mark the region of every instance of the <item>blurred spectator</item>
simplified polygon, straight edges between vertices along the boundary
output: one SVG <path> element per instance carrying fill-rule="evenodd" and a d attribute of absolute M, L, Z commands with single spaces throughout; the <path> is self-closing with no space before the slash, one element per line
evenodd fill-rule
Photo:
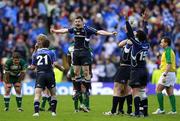
<path fill-rule="evenodd" d="M 23 60 L 27 61 L 28 60 L 28 56 L 30 56 L 28 53 L 28 48 L 26 44 L 23 39 L 24 39 L 22 35 L 17 38 L 15 47 L 14 51 L 18 52 L 21 56 L 23 59 Z"/>
<path fill-rule="evenodd" d="M 0 47 L 1 49 L 0 54 L 0 58 L 10 57 L 12 51 L 16 51 L 20 52 L 24 59 L 30 60 L 34 45 L 36 42 L 36 36 L 41 33 L 49 35 L 49 28 L 52 26 L 59 28 L 73 26 L 72 22 L 77 15 L 82 15 L 85 19 L 85 24 L 89 25 L 99 30 L 102 29 L 106 29 L 110 31 L 117 31 L 118 33 L 116 38 L 100 36 L 92 36 L 90 43 L 92 49 L 93 49 L 95 60 L 95 65 L 93 65 L 93 74 L 97 76 L 93 77 L 95 81 L 109 81 L 105 79 L 107 75 L 110 79 L 115 71 L 113 64 L 117 64 L 118 62 L 113 60 L 118 60 L 120 52 L 118 48 L 116 43 L 123 40 L 127 38 L 127 36 L 124 28 L 125 26 L 125 22 L 124 15 L 128 14 L 129 16 L 135 23 L 136 28 L 142 28 L 142 20 L 141 15 L 145 8 L 149 8 L 150 16 L 148 20 L 148 27 L 149 29 L 148 36 L 151 47 L 147 61 L 150 68 L 150 75 L 154 69 L 160 65 L 157 58 L 157 53 L 162 51 L 159 47 L 159 41 L 161 37 L 165 35 L 171 37 L 173 42 L 172 46 L 176 53 L 177 66 L 180 66 L 180 41 L 180 2 L 177 0 L 118 0 L 101 0 L 97 1 L 87 0 L 22 0 L 2 0 L 0 3 Z M 70 43 L 72 40 L 72 35 L 50 35 L 51 44 L 52 48 L 54 48 L 60 62 L 66 65 L 66 62 L 64 58 Z M 110 56 L 113 61 L 111 62 L 107 60 Z M 32 76 L 34 78 L 33 73 Z"/>
<path fill-rule="evenodd" d="M 105 64 L 106 80 L 106 81 L 111 82 L 113 82 L 113 78 L 115 75 L 117 70 L 114 64 L 112 63 L 110 58 L 107 58 Z"/>

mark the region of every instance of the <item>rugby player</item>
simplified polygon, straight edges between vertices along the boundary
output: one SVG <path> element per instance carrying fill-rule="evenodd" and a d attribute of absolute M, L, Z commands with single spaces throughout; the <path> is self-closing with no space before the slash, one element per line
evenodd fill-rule
<path fill-rule="evenodd" d="M 39 116 L 39 111 L 40 99 L 42 91 L 47 87 L 50 92 L 51 96 L 51 106 L 52 116 L 56 116 L 56 108 L 57 104 L 56 93 L 56 86 L 54 74 L 53 70 L 53 66 L 54 66 L 61 70 L 62 67 L 56 61 L 56 57 L 55 53 L 51 50 L 48 49 L 50 43 L 49 42 L 46 35 L 41 34 L 36 38 L 39 39 L 40 39 L 42 43 L 40 44 L 42 45 L 38 45 L 38 47 L 37 51 L 33 53 L 32 58 L 32 64 L 28 68 L 33 70 L 36 69 L 37 69 L 37 74 L 35 88 L 34 106 L 34 112 L 33 116 Z"/>
<path fill-rule="evenodd" d="M 128 21 L 128 16 L 126 16 L 126 26 L 128 38 L 130 39 L 133 44 L 132 43 L 131 58 L 131 66 L 130 81 L 129 85 L 131 86 L 132 90 L 132 94 L 134 98 L 134 101 L 135 113 L 132 113 L 132 116 L 140 117 L 140 113 L 139 108 L 141 103 L 142 103 L 143 109 L 143 116 L 148 116 L 148 99 L 145 91 L 144 91 L 146 86 L 148 82 L 148 72 L 146 66 L 146 58 L 148 54 L 148 51 L 150 46 L 148 41 L 147 40 L 147 33 L 148 31 L 147 26 L 148 10 L 146 9 L 142 17 L 143 19 L 144 29 L 142 30 L 137 30 L 134 35 L 134 33 L 132 28 L 129 22 Z M 127 50 L 129 48 L 130 50 L 131 45 L 127 44 L 126 46 Z"/>
<path fill-rule="evenodd" d="M 89 50 L 89 43 L 91 35 L 95 34 L 98 35 L 105 35 L 110 36 L 115 35 L 118 33 L 116 32 L 110 32 L 102 30 L 97 30 L 91 27 L 84 25 L 83 18 L 84 17 L 78 16 L 74 21 L 74 27 L 68 29 L 68 28 L 59 29 L 57 30 L 53 28 L 52 28 L 49 30 L 53 33 L 58 33 L 63 34 L 67 33 L 74 34 L 74 50 L 73 54 L 72 63 L 74 67 L 75 77 L 75 81 L 78 82 L 83 81 L 81 80 L 80 71 L 82 67 L 84 78 L 83 84 L 86 89 L 89 89 L 90 85 L 90 81 L 91 77 L 89 67 L 92 63 L 91 57 L 91 53 Z M 84 96 L 83 101 L 87 100 L 88 94 L 89 94 L 86 90 L 83 94 Z M 77 87 L 78 89 L 78 85 L 74 85 L 76 89 Z M 86 108 L 88 107 L 84 107 L 84 109 Z"/>
<path fill-rule="evenodd" d="M 120 59 L 120 66 L 117 72 L 115 77 L 113 98 L 112 103 L 112 107 L 111 111 L 105 112 L 104 111 L 104 115 L 109 115 L 124 114 L 123 107 L 126 98 L 127 101 L 127 105 L 128 107 L 127 114 L 129 114 L 129 116 L 132 112 L 132 98 L 131 89 L 128 85 L 128 82 L 130 78 L 131 64 L 131 50 L 126 48 L 125 46 L 127 42 L 130 44 L 132 44 L 130 40 L 129 42 L 127 38 L 126 40 L 121 41 L 118 45 L 119 45 L 119 47 L 123 48 L 122 51 Z M 119 103 L 119 107 L 118 112 L 117 114 L 116 110 Z"/>
<path fill-rule="evenodd" d="M 5 64 L 5 77 L 4 81 L 5 91 L 4 99 L 5 107 L 4 111 L 8 111 L 9 109 L 10 98 L 10 94 L 12 86 L 14 86 L 14 87 L 16 94 L 17 109 L 20 113 L 21 112 L 23 111 L 22 106 L 22 92 L 21 94 L 22 83 L 21 83 L 23 80 L 25 76 L 25 71 L 27 67 L 27 66 L 26 62 L 22 59 L 20 57 L 19 53 L 15 52 L 12 54 L 12 58 L 8 59 Z"/>

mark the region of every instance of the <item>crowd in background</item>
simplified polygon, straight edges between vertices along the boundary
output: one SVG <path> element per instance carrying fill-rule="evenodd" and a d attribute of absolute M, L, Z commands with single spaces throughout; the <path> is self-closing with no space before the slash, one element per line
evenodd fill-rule
<path fill-rule="evenodd" d="M 82 15 L 86 24 L 95 28 L 98 30 L 102 29 L 110 31 L 117 31 L 118 33 L 116 37 L 92 36 L 90 44 L 94 54 L 94 59 L 92 67 L 93 76 L 92 81 L 112 81 L 118 66 L 121 52 L 117 45 L 117 43 L 127 38 L 125 30 L 125 20 L 124 16 L 127 12 L 130 19 L 136 23 L 138 28 L 142 28 L 142 19 L 141 15 L 146 7 L 150 9 L 150 16 L 148 20 L 148 37 L 151 47 L 147 60 L 147 64 L 150 75 L 152 74 L 153 70 L 159 67 L 161 54 L 162 50 L 159 45 L 159 41 L 162 36 L 169 36 L 173 42 L 172 46 L 176 54 L 177 67 L 180 67 L 180 2 L 177 0 L 2 0 L 0 3 L 0 60 L 3 65 L 5 58 L 11 57 L 12 52 L 15 51 L 19 52 L 24 60 L 25 59 L 29 64 L 31 61 L 31 57 L 36 41 L 36 36 L 41 33 L 47 34 L 51 42 L 51 46 L 55 51 L 59 61 L 62 64 L 68 69 L 66 58 L 67 51 L 70 44 L 73 40 L 73 36 L 69 34 L 61 35 L 51 34 L 49 30 L 51 26 L 56 28 L 71 27 L 74 19 L 78 15 Z M 31 78 L 35 78 L 35 76 L 32 72 L 28 72 Z"/>

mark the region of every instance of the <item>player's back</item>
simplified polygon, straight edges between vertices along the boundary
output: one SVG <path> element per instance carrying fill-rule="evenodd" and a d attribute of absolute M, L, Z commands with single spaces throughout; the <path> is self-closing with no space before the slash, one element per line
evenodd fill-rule
<path fill-rule="evenodd" d="M 37 66 L 37 71 L 38 73 L 49 72 L 53 72 L 53 67 L 52 65 L 55 60 L 55 55 L 53 51 L 48 49 L 49 48 L 40 48 L 42 49 L 38 49 L 37 52 L 36 51 L 33 55 L 33 64 Z"/>
<path fill-rule="evenodd" d="M 132 67 L 137 68 L 146 68 L 146 58 L 148 54 L 149 44 L 148 42 L 144 41 L 145 42 L 140 42 L 139 45 L 133 45 L 133 46 L 132 49 L 133 47 L 131 54 L 131 59 L 132 57 L 131 62 Z"/>

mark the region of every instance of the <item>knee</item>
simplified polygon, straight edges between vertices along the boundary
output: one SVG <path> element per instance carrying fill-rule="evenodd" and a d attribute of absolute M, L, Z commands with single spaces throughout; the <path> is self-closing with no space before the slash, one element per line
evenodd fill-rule
<path fill-rule="evenodd" d="M 162 92 L 157 86 L 156 89 L 156 93 L 161 93 Z"/>
<path fill-rule="evenodd" d="M 90 80 L 91 79 L 91 75 L 89 74 L 88 70 L 85 70 L 84 73 L 84 77 L 86 80 Z"/>
<path fill-rule="evenodd" d="M 21 84 L 22 83 L 18 82 L 14 84 L 15 87 L 20 88 L 21 88 Z"/>
<path fill-rule="evenodd" d="M 52 96 L 51 95 L 51 100 L 57 100 L 57 99 L 56 95 Z"/>
<path fill-rule="evenodd" d="M 14 89 L 16 90 L 16 94 L 19 95 L 21 95 L 21 89 L 20 88 L 16 88 L 18 89 Z"/>
<path fill-rule="evenodd" d="M 39 94 L 35 94 L 34 100 L 35 101 L 33 102 L 40 101 L 40 95 Z"/>
<path fill-rule="evenodd" d="M 74 73 L 76 77 L 80 76 L 80 71 L 81 70 L 77 69 L 73 71 L 75 72 Z"/>
<path fill-rule="evenodd" d="M 113 95 L 116 96 L 120 96 L 120 92 L 119 89 L 120 91 L 119 87 L 120 88 L 119 84 L 115 83 L 114 86 L 114 90 Z"/>

